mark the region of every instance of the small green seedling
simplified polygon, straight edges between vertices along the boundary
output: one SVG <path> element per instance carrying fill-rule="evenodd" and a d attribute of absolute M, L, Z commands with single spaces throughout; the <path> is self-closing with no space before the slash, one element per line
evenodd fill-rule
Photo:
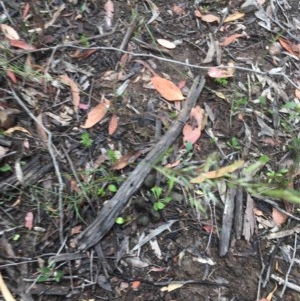
<path fill-rule="evenodd" d="M 153 203 L 153 208 L 156 212 L 157 211 L 164 209 L 167 203 L 168 204 L 172 199 L 173 198 L 166 196 L 168 197 L 165 197 L 161 198 L 163 190 L 161 187 L 155 186 L 151 189 L 151 190 L 156 200 L 154 204 Z"/>
<path fill-rule="evenodd" d="M 216 77 L 215 82 L 220 85 L 227 86 L 228 82 L 228 79 L 226 78 L 217 78 Z"/>
<path fill-rule="evenodd" d="M 12 167 L 7 163 L 4 164 L 4 165 L 0 167 L 0 172 L 5 172 L 12 171 Z"/>
<path fill-rule="evenodd" d="M 281 169 L 278 171 L 270 171 L 266 173 L 266 174 L 268 178 L 267 182 L 270 184 L 270 183 L 277 184 L 281 184 L 287 181 L 284 178 L 288 171 L 287 169 Z"/>
<path fill-rule="evenodd" d="M 115 221 L 117 223 L 115 224 L 122 225 L 123 225 L 131 221 L 132 219 L 130 216 L 126 217 L 118 216 L 120 217 L 117 217 Z"/>
<path fill-rule="evenodd" d="M 52 268 L 48 267 L 44 267 L 40 269 L 39 270 L 40 274 L 37 280 L 37 282 L 44 282 L 48 281 L 52 278 L 57 282 L 59 282 L 61 279 L 63 275 L 63 271 L 59 270 L 56 270 Z"/>
<path fill-rule="evenodd" d="M 236 150 L 240 150 L 241 148 L 240 142 L 239 141 L 236 137 L 232 137 L 227 143 L 227 145 Z"/>
<path fill-rule="evenodd" d="M 81 138 L 80 142 L 84 147 L 88 148 L 92 146 L 93 142 L 93 141 L 90 137 L 89 133 L 88 132 L 84 132 L 81 136 Z"/>
<path fill-rule="evenodd" d="M 109 191 L 114 193 L 117 192 L 117 186 L 113 184 L 109 184 L 111 185 L 108 185 L 108 189 Z"/>

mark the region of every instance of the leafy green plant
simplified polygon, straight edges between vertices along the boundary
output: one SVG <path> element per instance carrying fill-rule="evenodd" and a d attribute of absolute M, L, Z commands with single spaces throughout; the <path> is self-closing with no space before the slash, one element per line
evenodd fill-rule
<path fill-rule="evenodd" d="M 162 197 L 163 190 L 161 187 L 155 186 L 154 187 L 150 189 L 156 201 L 155 202 L 153 205 L 153 209 L 156 211 L 158 211 L 164 209 L 167 203 L 168 204 L 172 199 L 172 198 L 168 196 L 164 197 Z"/>
<path fill-rule="evenodd" d="M 90 47 L 90 43 L 86 35 L 82 34 L 81 36 L 80 34 L 80 40 L 81 44 L 85 47 Z"/>
<path fill-rule="evenodd" d="M 215 80 L 214 81 L 218 84 L 223 86 L 227 86 L 228 84 L 228 79 L 226 78 L 215 78 Z"/>
<path fill-rule="evenodd" d="M 90 137 L 89 133 L 87 132 L 85 132 L 81 134 L 80 138 L 81 138 L 80 142 L 84 147 L 88 148 L 92 146 L 93 142 L 93 141 Z"/>
<path fill-rule="evenodd" d="M 12 167 L 7 163 L 6 163 L 0 167 L 0 172 L 5 172 L 12 171 Z"/>
<path fill-rule="evenodd" d="M 231 108 L 233 112 L 234 112 L 238 111 L 248 103 L 248 99 L 245 97 L 239 97 L 241 98 L 234 99 L 232 102 L 232 108 Z"/>
<path fill-rule="evenodd" d="M 273 171 L 273 170 L 266 173 L 267 178 L 267 182 L 269 183 L 278 184 L 283 184 L 287 182 L 284 178 L 288 171 L 287 169 L 281 169 L 278 171 Z"/>
<path fill-rule="evenodd" d="M 45 282 L 53 279 L 57 282 L 59 282 L 61 279 L 63 275 L 63 271 L 59 270 L 55 270 L 55 269 L 51 267 L 51 264 L 50 266 L 41 268 L 39 270 L 40 274 L 37 280 L 37 282 Z"/>
<path fill-rule="evenodd" d="M 227 143 L 227 145 L 236 150 L 240 150 L 241 148 L 240 142 L 239 141 L 236 137 L 232 137 Z"/>

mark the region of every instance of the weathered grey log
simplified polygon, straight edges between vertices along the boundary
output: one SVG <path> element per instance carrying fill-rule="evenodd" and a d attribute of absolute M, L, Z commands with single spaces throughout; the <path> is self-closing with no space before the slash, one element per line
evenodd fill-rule
<path fill-rule="evenodd" d="M 188 119 L 191 109 L 195 105 L 204 86 L 205 82 L 205 78 L 202 76 L 200 80 L 198 75 L 194 81 L 189 94 L 177 119 L 170 127 L 165 134 L 129 176 L 125 182 L 121 185 L 114 197 L 105 204 L 96 218 L 85 230 L 78 235 L 74 242 L 77 244 L 79 251 L 83 251 L 93 246 L 103 238 L 115 223 L 115 219 L 119 216 L 127 203 L 130 197 L 139 189 L 147 175 L 151 172 L 153 166 L 166 150 L 173 144 L 177 137 L 181 132 L 184 125 Z"/>
<path fill-rule="evenodd" d="M 40 180 L 44 178 L 53 168 L 52 162 L 49 162 L 49 159 L 42 155 L 37 155 L 30 160 L 22 169 L 23 175 L 23 181 L 24 179 L 23 187 L 27 187 L 36 183 Z M 3 194 L 5 191 L 9 191 L 21 185 L 15 174 L 4 180 L 0 180 L 0 190 Z"/>

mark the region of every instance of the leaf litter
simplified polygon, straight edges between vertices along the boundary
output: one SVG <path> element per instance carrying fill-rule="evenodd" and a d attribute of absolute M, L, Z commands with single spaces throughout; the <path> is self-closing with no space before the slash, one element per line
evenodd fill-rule
<path fill-rule="evenodd" d="M 100 241 L 104 252 L 96 251 L 106 267 L 100 270 L 91 254 L 89 265 L 99 271 L 94 292 L 107 297 L 107 291 L 118 299 L 118 288 L 131 300 L 130 289 L 144 300 L 157 295 L 157 285 L 162 279 L 185 279 L 181 281 L 163 281 L 164 297 L 173 299 L 196 300 L 192 290 L 189 297 L 185 295 L 185 284 L 191 286 L 200 278 L 213 285 L 209 266 L 204 272 L 202 259 L 209 253 L 217 267 L 213 279 L 219 279 L 221 284 L 229 283 L 220 294 L 242 300 L 269 299 L 280 294 L 292 299 L 294 292 L 290 284 L 300 278 L 293 266 L 287 277 L 287 288 L 270 293 L 263 287 L 258 298 L 256 292 L 258 281 L 256 275 L 262 275 L 261 281 L 273 285 L 279 281 L 275 274 L 268 280 L 266 273 L 255 268 L 259 265 L 253 254 L 254 241 L 262 240 L 260 225 L 268 232 L 274 231 L 273 241 L 279 238 L 280 230 L 298 217 L 297 200 L 297 167 L 288 173 L 292 180 L 280 174 L 280 163 L 287 157 L 292 157 L 297 166 L 297 135 L 295 131 L 299 123 L 297 66 L 299 58 L 299 42 L 292 34 L 300 20 L 286 2 L 284 7 L 276 3 L 245 1 L 242 5 L 232 2 L 230 8 L 210 3 L 206 5 L 183 3 L 178 4 L 153 2 L 137 3 L 133 13 L 126 3 L 120 8 L 114 0 L 96 3 L 71 1 L 59 6 L 47 6 L 39 1 L 34 9 L 26 3 L 16 3 L 21 15 L 7 14 L 14 20 L 4 21 L 1 26 L 4 45 L 10 51 L 3 51 L 3 82 L 7 90 L 1 90 L 1 112 L 3 116 L 12 109 L 23 110 L 13 115 L 13 123 L 1 127 L 0 145 L 1 193 L 3 210 L 15 213 L 19 223 L 33 235 L 33 219 L 24 225 L 24 215 L 18 220 L 17 210 L 33 213 L 35 222 L 44 221 L 50 226 L 36 241 L 53 246 L 54 252 L 63 252 L 64 237 L 81 235 L 114 192 L 108 189 L 112 183 L 117 190 L 140 162 L 143 157 L 175 121 L 185 103 L 192 82 L 200 66 L 207 75 L 205 90 L 191 110 L 188 120 L 181 120 L 183 129 L 170 151 L 157 161 L 158 167 L 166 167 L 162 175 L 156 173 L 149 187 L 143 186 L 134 198 L 142 197 L 144 201 L 142 208 L 127 206 L 122 213 L 125 222 Z M 110 278 L 109 260 L 115 256 L 124 233 L 129 233 L 128 244 L 131 248 L 144 242 L 131 254 L 125 250 L 116 267 L 127 271 Z M 20 231 L 12 230 L 10 245 L 22 251 L 21 258 L 33 258 L 31 237 Z M 64 180 L 60 187 L 54 173 L 46 169 L 47 159 L 53 152 L 56 159 L 51 168 L 59 168 Z M 82 281 L 75 277 L 71 286 L 66 279 L 54 284 L 56 293 L 65 284 L 69 287 L 82 287 Z M 29 114 L 11 94 L 15 89 L 38 122 L 35 127 Z M 155 184 L 164 190 L 159 200 L 154 200 L 149 193 Z M 170 232 L 160 230 L 175 214 L 180 221 L 172 226 Z M 214 291 L 201 284 L 202 293 L 212 299 L 219 298 Z M 162 212 L 151 212 L 155 201 L 166 202 Z M 287 232 L 285 245 L 293 247 L 292 237 L 298 233 L 293 230 Z M 178 264 L 181 249 L 186 247 L 198 256 L 185 255 Z M 250 269 L 240 278 L 239 270 L 244 269 L 245 255 Z M 130 26 L 132 13 L 137 15 L 138 27 Z M 146 215 L 149 221 L 144 226 L 138 225 L 141 215 Z M 43 211 L 37 210 L 31 201 L 43 202 Z M 224 258 L 218 257 L 218 245 L 221 239 Z M 178 201 L 171 193 L 183 194 L 184 200 Z M 250 288 L 247 292 L 240 289 L 244 280 Z M 14 229 L 4 217 L 4 229 Z M 112 47 L 120 47 L 124 52 L 121 57 Z M 17 187 L 21 193 L 7 191 L 8 187 Z M 269 203 L 269 208 L 256 209 L 262 203 Z M 264 260 L 269 249 L 268 245 L 262 252 Z M 5 8 L 10 12 L 13 8 L 4 1 Z M 235 234 L 236 238 L 228 249 L 229 241 Z M 160 274 L 146 278 L 155 270 Z M 272 201 L 261 197 L 265 192 Z M 152 107 L 150 111 L 148 103 L 151 96 Z M 232 212 L 231 221 L 225 212 Z M 42 257 L 42 248 L 35 251 Z M 138 268 L 143 276 L 136 277 Z M 43 186 L 43 194 L 36 189 Z M 279 29 L 274 39 L 274 28 Z M 268 159 L 261 159 L 262 155 L 268 155 Z M 233 261 L 232 254 L 239 254 Z M 271 268 L 272 263 L 263 262 Z M 86 140 L 80 138 L 84 132 Z M 222 217 L 228 224 L 222 224 Z"/>

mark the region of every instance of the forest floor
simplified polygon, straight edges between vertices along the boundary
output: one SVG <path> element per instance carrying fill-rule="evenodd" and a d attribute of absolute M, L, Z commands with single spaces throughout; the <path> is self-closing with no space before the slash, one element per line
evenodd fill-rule
<path fill-rule="evenodd" d="M 40 0 L 26 1 L 2 0 L 0 4 L 0 211 L 0 300 L 102 300 L 233 301 L 300 300 L 299 234 L 300 84 L 300 1 L 282 0 L 175 1 L 171 0 L 120 1 L 114 0 Z"/>

